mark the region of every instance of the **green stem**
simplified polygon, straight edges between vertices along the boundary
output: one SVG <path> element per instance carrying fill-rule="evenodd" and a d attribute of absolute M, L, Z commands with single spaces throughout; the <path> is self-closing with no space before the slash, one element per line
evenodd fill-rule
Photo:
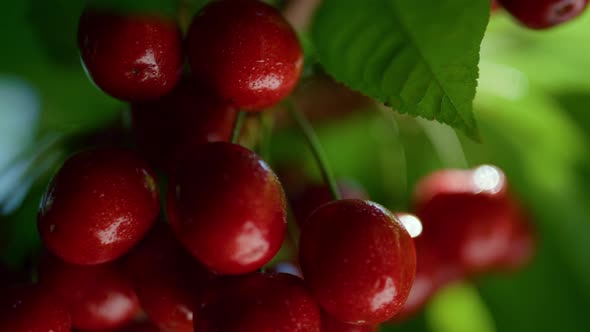
<path fill-rule="evenodd" d="M 293 119 L 301 129 L 306 139 L 319 167 L 325 182 L 329 187 L 334 200 L 341 200 L 341 195 L 339 191 L 334 177 L 332 173 L 318 137 L 310 123 L 303 113 L 297 110 L 291 102 L 287 102 L 287 106 L 290 114 Z"/>
<path fill-rule="evenodd" d="M 259 154 L 267 163 L 271 164 L 271 140 L 273 128 L 273 121 L 272 114 L 268 112 L 263 112 L 260 114 L 261 130 L 262 136 L 259 145 Z"/>
<path fill-rule="evenodd" d="M 237 144 L 246 115 L 246 112 L 242 111 L 238 111 L 234 125 L 232 132 L 231 141 L 231 143 Z"/>

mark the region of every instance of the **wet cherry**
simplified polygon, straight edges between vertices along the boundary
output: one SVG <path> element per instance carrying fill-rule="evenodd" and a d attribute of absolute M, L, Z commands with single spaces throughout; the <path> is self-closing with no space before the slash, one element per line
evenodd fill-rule
<path fill-rule="evenodd" d="M 125 266 L 134 284 L 142 308 L 151 320 L 163 330 L 178 332 L 193 332 L 194 299 L 203 292 L 212 275 L 191 256 L 177 240 L 169 225 L 162 223 L 158 223 L 147 236 L 125 259 Z"/>
<path fill-rule="evenodd" d="M 192 157 L 181 164 L 172 179 L 167 193 L 167 210 L 170 221 L 177 235 L 190 252 L 212 271 L 224 274 L 241 274 L 254 271 L 262 267 L 277 253 L 284 239 L 286 227 L 285 198 L 279 180 L 266 163 L 251 151 L 238 145 L 224 142 L 217 142 L 204 145 L 194 153 Z"/>
<path fill-rule="evenodd" d="M 40 284 L 61 299 L 71 313 L 74 327 L 83 330 L 97 331 L 111 329 L 123 326 L 131 321 L 139 311 L 139 302 L 130 282 L 113 264 L 107 264 L 92 266 L 80 266 L 61 262 L 56 257 L 47 256 L 42 260 L 39 270 Z"/>
<path fill-rule="evenodd" d="M 0 289 L 0 331 L 21 332 L 70 332 L 72 327 L 71 317 L 66 308 L 57 297 L 41 287 L 37 285 L 23 285 L 15 287 Z"/>
<path fill-rule="evenodd" d="M 220 279 L 210 294 L 203 299 L 201 313 L 195 317 L 195 331 L 206 332 L 231 332 L 235 331 L 246 332 L 320 332 L 320 310 L 300 278 L 287 274 L 266 274 L 256 273 L 248 275 Z"/>
<path fill-rule="evenodd" d="M 112 261 L 125 253 L 142 238 L 152 225 L 159 211 L 159 195 L 155 176 L 146 163 L 135 154 L 127 150 L 109 149 L 98 149 L 79 153 L 67 160 L 51 183 L 42 200 L 38 220 L 38 225 L 43 241 L 49 250 L 65 261 L 76 264 L 89 265 Z"/>
<path fill-rule="evenodd" d="M 303 66 L 302 50 L 296 35 L 291 26 L 274 7 L 257 0 L 245 0 L 241 1 L 221 0 L 212 2 L 203 8 L 193 21 L 189 30 L 187 38 L 188 55 L 194 76 L 201 81 L 210 84 L 219 95 L 233 103 L 238 108 L 253 111 L 272 106 L 290 94 L 299 79 Z"/>
<path fill-rule="evenodd" d="M 363 325 L 359 325 L 344 323 L 324 313 L 322 315 L 322 326 L 321 331 L 324 332 L 378 332 L 378 326 Z"/>
<path fill-rule="evenodd" d="M 154 100 L 170 92 L 179 80 L 183 62 L 183 55 L 181 34 L 179 29 L 174 21 L 154 16 L 129 15 L 99 10 L 86 10 L 80 18 L 78 34 L 78 44 L 85 69 L 94 83 L 106 93 L 116 98 L 128 101 Z"/>
<path fill-rule="evenodd" d="M 340 321 L 357 324 L 376 324 L 386 321 L 399 312 L 406 300 L 414 279 L 416 267 L 416 255 L 413 241 L 408 232 L 392 214 L 380 205 L 368 201 L 356 200 L 342 200 L 326 204 L 315 210 L 306 222 L 301 232 L 300 251 L 300 261 L 305 280 L 315 298 L 326 312 Z"/>
<path fill-rule="evenodd" d="M 299 192 L 289 195 L 292 210 L 296 221 L 301 226 L 313 211 L 320 206 L 333 200 L 332 194 L 328 186 L 324 184 L 311 184 L 306 186 Z M 339 181 L 337 186 L 343 199 L 369 199 L 368 195 L 362 187 L 353 183 L 343 181 Z"/>

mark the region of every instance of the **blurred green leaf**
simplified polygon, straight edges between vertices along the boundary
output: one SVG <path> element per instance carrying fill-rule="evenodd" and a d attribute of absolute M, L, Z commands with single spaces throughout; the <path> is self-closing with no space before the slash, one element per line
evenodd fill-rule
<path fill-rule="evenodd" d="M 444 1 L 382 0 L 359 1 L 353 0 L 326 0 L 320 8 L 313 26 L 313 38 L 320 61 L 327 71 L 338 80 L 405 113 L 443 122 L 461 130 L 474 139 L 479 135 L 472 111 L 472 102 L 475 95 L 478 73 L 479 48 L 489 16 L 489 3 L 485 1 L 461 0 Z"/>
<path fill-rule="evenodd" d="M 80 62 L 78 56 L 77 39 L 71 37 L 76 36 L 78 24 L 78 19 L 85 5 L 85 0 L 30 0 L 30 10 L 29 14 L 30 24 L 36 35 L 36 40 L 43 46 L 42 50 L 46 52 L 47 57 L 55 63 L 70 66 L 79 66 Z"/>
<path fill-rule="evenodd" d="M 439 292 L 428 305 L 427 312 L 427 318 L 430 324 L 431 331 L 436 332 L 492 332 L 496 331 L 493 320 L 487 308 L 486 304 L 482 302 L 478 292 L 474 287 L 465 283 L 461 283 L 448 286 Z"/>

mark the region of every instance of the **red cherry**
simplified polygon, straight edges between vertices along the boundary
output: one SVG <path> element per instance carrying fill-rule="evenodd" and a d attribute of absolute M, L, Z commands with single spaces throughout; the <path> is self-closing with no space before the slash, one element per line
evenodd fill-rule
<path fill-rule="evenodd" d="M 528 264 L 532 259 L 535 253 L 536 245 L 536 236 L 532 225 L 528 216 L 521 206 L 520 202 L 510 195 L 506 202 L 507 208 L 510 212 L 512 222 L 511 226 L 510 237 L 508 244 L 504 253 L 498 260 L 496 266 L 491 268 L 502 271 L 510 271 L 520 269 Z"/>
<path fill-rule="evenodd" d="M 413 282 L 416 268 L 416 255 L 413 241 L 406 230 L 389 211 L 375 203 L 359 200 L 342 200 L 326 204 L 315 210 L 309 218 L 302 229 L 300 245 L 300 261 L 305 279 L 315 298 L 326 312 L 340 321 L 357 324 L 376 324 L 386 321 L 398 312 L 406 300 Z"/>
<path fill-rule="evenodd" d="M 423 179 L 417 188 L 416 211 L 424 225 L 423 238 L 435 247 L 441 258 L 449 264 L 459 266 L 469 275 L 487 272 L 502 265 L 512 245 L 513 236 L 522 223 L 529 223 L 523 217 L 522 211 L 506 192 L 507 187 L 504 175 L 499 169 L 489 166 L 481 166 L 472 170 L 451 170 L 438 172 Z"/>
<path fill-rule="evenodd" d="M 167 200 L 167 208 L 168 216 L 176 234 L 193 255 L 211 270 L 224 274 L 241 274 L 255 271 L 267 263 L 278 251 L 284 239 L 286 228 L 285 197 L 278 179 L 266 163 L 251 151 L 241 146 L 224 142 L 216 142 L 204 145 L 190 158 L 180 165 L 169 186 Z"/>
<path fill-rule="evenodd" d="M 211 278 L 211 274 L 195 261 L 193 257 L 183 248 L 174 235 L 169 225 L 161 223 L 155 226 L 147 237 L 129 255 L 126 260 L 126 267 L 134 283 L 136 291 L 142 307 L 152 321 L 163 330 L 178 332 L 193 332 L 193 316 L 195 307 L 194 298 L 199 294 L 203 292 L 207 282 Z"/>
<path fill-rule="evenodd" d="M 49 293 L 44 289 L 36 285 L 27 285 L 17 287 L 0 289 L 0 331 L 13 332 L 70 332 L 72 328 L 72 323 L 70 315 L 64 306 L 56 297 Z"/>
<path fill-rule="evenodd" d="M 257 273 L 243 276 L 221 279 L 209 295 L 204 299 L 201 312 L 195 319 L 195 331 L 204 332 L 231 332 L 235 331 L 246 332 L 320 332 L 320 313 L 318 307 L 300 279 L 288 274 L 263 274 Z"/>
<path fill-rule="evenodd" d="M 144 161 L 130 151 L 111 149 L 99 149 L 80 153 L 67 160 L 53 180 L 42 200 L 38 220 L 38 226 L 44 243 L 52 252 L 64 260 L 74 264 L 91 265 L 112 261 L 125 253 L 142 238 L 152 225 L 159 211 L 159 196 L 155 176 Z"/>
<path fill-rule="evenodd" d="M 546 29 L 563 23 L 572 20 L 584 12 L 588 4 L 588 0 L 497 0 L 501 5 L 521 23 L 530 28 L 535 29 Z"/>
<path fill-rule="evenodd" d="M 150 162 L 169 171 L 173 171 L 178 162 L 183 159 L 200 144 L 215 141 L 229 141 L 236 115 L 236 110 L 230 107 L 229 104 L 209 93 L 206 89 L 190 79 L 183 79 L 171 94 L 153 102 L 141 103 L 134 103 L 131 108 L 131 120 L 135 138 L 138 145 Z"/>
<path fill-rule="evenodd" d="M 395 323 L 407 320 L 419 312 L 438 290 L 448 284 L 461 279 L 463 277 L 460 267 L 452 265 L 444 261 L 438 256 L 437 249 L 432 246 L 422 236 L 415 238 L 416 256 L 416 276 L 407 300 L 404 304 L 402 310 L 389 321 L 389 323 Z"/>
<path fill-rule="evenodd" d="M 362 325 L 358 325 L 345 323 L 337 320 L 330 316 L 326 314 L 322 314 L 322 319 L 321 317 L 322 325 L 321 331 L 324 332 L 378 332 L 378 326 Z"/>
<path fill-rule="evenodd" d="M 272 106 L 290 94 L 299 79 L 303 66 L 302 50 L 296 35 L 291 26 L 274 7 L 257 0 L 223 0 L 210 2 L 193 20 L 187 36 L 189 58 L 193 73 L 198 79 L 211 85 L 220 96 L 233 102 L 236 107 L 247 110 L 254 111 Z"/>
<path fill-rule="evenodd" d="M 53 257 L 47 257 L 40 263 L 40 284 L 45 288 L 50 290 L 66 304 L 72 316 L 73 326 L 78 329 L 96 331 L 118 328 L 130 322 L 140 310 L 139 302 L 130 282 L 118 271 L 114 265 L 109 264 L 93 266 L 81 266 L 64 263 Z"/>
<path fill-rule="evenodd" d="M 179 80 L 183 62 L 182 37 L 179 29 L 173 21 L 153 16 L 127 15 L 97 10 L 87 10 L 82 15 L 79 22 L 78 41 L 81 58 L 89 76 L 98 87 L 108 94 L 116 98 L 128 101 L 154 100 L 170 92 Z"/>
<path fill-rule="evenodd" d="M 121 328 L 111 332 L 160 332 L 161 330 L 156 326 L 149 322 L 136 322 Z"/>
<path fill-rule="evenodd" d="M 501 6 L 498 1 L 499 0 L 491 0 L 491 12 L 494 12 L 501 8 Z"/>
<path fill-rule="evenodd" d="M 302 191 L 291 195 L 291 206 L 295 219 L 300 227 L 314 210 L 324 204 L 333 200 L 332 194 L 330 188 L 324 184 L 310 184 L 312 185 L 305 186 Z M 368 195 L 363 188 L 355 184 L 343 181 L 339 181 L 337 185 L 343 199 L 369 199 Z"/>

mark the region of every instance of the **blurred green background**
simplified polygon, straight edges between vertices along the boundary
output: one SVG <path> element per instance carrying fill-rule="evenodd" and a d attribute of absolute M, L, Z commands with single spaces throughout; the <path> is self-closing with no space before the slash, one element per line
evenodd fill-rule
<path fill-rule="evenodd" d="M 402 116 L 377 106 L 364 108 L 336 119 L 315 123 L 337 177 L 354 179 L 365 186 L 373 199 L 396 211 L 406 210 L 414 183 L 432 170 L 445 167 L 469 167 L 484 163 L 495 164 L 504 169 L 514 191 L 519 194 L 532 211 L 540 239 L 537 257 L 528 268 L 515 274 L 490 276 L 473 282 L 451 286 L 437 296 L 421 315 L 406 324 L 384 328 L 384 331 L 481 332 L 503 331 L 585 331 L 590 325 L 590 219 L 590 154 L 588 150 L 590 125 L 590 14 L 554 30 L 538 32 L 523 29 L 501 11 L 492 17 L 481 51 L 480 76 L 474 110 L 482 136 L 482 143 L 476 143 L 437 123 Z M 40 246 L 34 223 L 39 199 L 51 174 L 82 137 L 97 132 L 113 123 L 124 123 L 126 106 L 97 90 L 86 77 L 80 64 L 76 47 L 76 28 L 83 1 L 63 0 L 4 1 L 0 6 L 0 216 L 0 262 L 13 267 L 24 267 Z M 271 144 L 273 164 L 302 163 L 311 176 L 319 175 L 298 131 L 284 128 L 274 134 Z"/>

